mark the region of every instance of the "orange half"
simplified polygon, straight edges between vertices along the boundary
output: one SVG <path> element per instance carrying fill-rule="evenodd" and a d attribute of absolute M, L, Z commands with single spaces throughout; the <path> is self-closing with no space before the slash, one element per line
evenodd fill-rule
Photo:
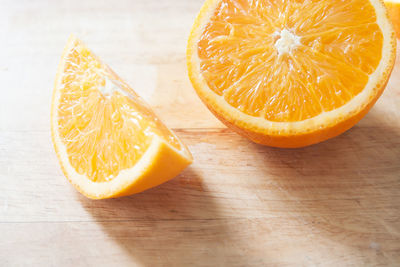
<path fill-rule="evenodd" d="M 187 60 L 190 80 L 201 99 L 218 118 L 228 126 L 257 143 L 279 147 L 300 147 L 316 143 L 338 135 L 350 128 L 366 114 L 384 90 L 394 64 L 396 44 L 395 35 L 383 3 L 379 0 L 318 0 L 207 0 L 196 19 L 188 41 Z"/>

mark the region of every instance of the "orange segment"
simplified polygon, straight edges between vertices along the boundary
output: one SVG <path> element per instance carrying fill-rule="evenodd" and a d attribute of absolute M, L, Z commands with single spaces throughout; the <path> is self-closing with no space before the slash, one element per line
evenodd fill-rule
<path fill-rule="evenodd" d="M 79 176 L 93 183 L 105 183 L 117 180 L 122 171 L 133 169 L 144 156 L 153 143 L 165 143 L 166 147 L 176 152 L 176 157 L 180 157 L 181 164 L 176 166 L 175 175 L 191 161 L 191 156 L 186 148 L 178 139 L 155 115 L 146 103 L 123 81 L 106 65 L 101 62 L 84 44 L 75 38 L 71 37 L 63 57 L 57 77 L 52 114 L 52 127 L 56 150 L 65 152 L 65 157 L 58 152 L 62 166 L 69 165 L 74 173 L 66 173 L 68 177 Z M 160 182 L 173 177 L 164 177 L 160 172 L 154 179 Z M 109 195 L 99 192 L 99 198 L 113 196 L 119 192 L 108 192 Z M 79 187 L 86 195 L 93 196 L 89 189 Z M 132 173 L 131 182 L 140 179 Z M 119 190 L 125 189 L 129 184 Z"/>
<path fill-rule="evenodd" d="M 348 0 L 344 1 L 328 0 L 315 1 L 311 0 L 208 0 L 203 7 L 192 29 L 187 51 L 189 75 L 197 92 L 210 109 L 229 126 L 233 125 L 236 130 L 245 135 L 259 134 L 255 141 L 274 146 L 274 137 L 285 136 L 285 141 L 293 135 L 298 137 L 308 132 L 314 132 L 324 128 L 331 128 L 345 120 L 367 108 L 382 91 L 393 67 L 395 52 L 395 42 L 392 29 L 389 24 L 385 8 L 379 0 Z M 305 145 L 321 141 L 327 137 L 321 136 L 314 139 L 304 138 L 295 142 Z M 347 129 L 333 129 L 328 135 L 333 136 Z M 285 146 L 294 146 L 288 142 Z"/>

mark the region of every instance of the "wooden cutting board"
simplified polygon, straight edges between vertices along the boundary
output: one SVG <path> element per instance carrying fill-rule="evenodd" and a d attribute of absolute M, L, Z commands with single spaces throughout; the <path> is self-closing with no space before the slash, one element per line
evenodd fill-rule
<path fill-rule="evenodd" d="M 102 0 L 22 1 L 2 0 L 0 4 L 0 78 L 1 84 L 0 113 L 0 266 L 283 266 L 400 266 L 400 64 L 396 65 L 392 77 L 384 94 L 369 114 L 353 129 L 334 139 L 305 149 L 287 150 L 259 146 L 233 133 L 216 120 L 198 99 L 188 80 L 185 64 L 186 40 L 194 17 L 202 4 L 202 0 L 130 0 L 110 1 Z M 62 174 L 51 143 L 49 127 L 50 102 L 56 69 L 63 47 L 70 33 L 75 33 L 152 105 L 161 118 L 187 143 L 196 161 L 177 178 L 159 187 L 137 195 L 120 199 L 97 201 L 86 199 L 72 188 Z"/>

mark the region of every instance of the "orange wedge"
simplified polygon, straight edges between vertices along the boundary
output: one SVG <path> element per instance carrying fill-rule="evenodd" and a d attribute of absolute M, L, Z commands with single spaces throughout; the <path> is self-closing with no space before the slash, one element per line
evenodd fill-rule
<path fill-rule="evenodd" d="M 390 19 L 391 19 L 393 25 L 396 32 L 397 38 L 400 38 L 400 0 L 385 0 L 384 2 L 387 7 Z"/>
<path fill-rule="evenodd" d="M 239 133 L 260 144 L 278 147 L 301 147 L 317 143 L 336 136 L 352 127 L 367 113 L 384 90 L 394 65 L 396 45 L 395 35 L 383 2 L 379 0 L 226 0 L 207 0 L 196 19 L 188 41 L 187 58 L 189 77 L 197 93 L 210 110 L 224 123 Z"/>
<path fill-rule="evenodd" d="M 65 48 L 57 73 L 51 111 L 51 126 L 53 143 L 63 171 L 67 178 L 81 193 L 90 198 L 99 199 L 124 196 L 137 193 L 160 184 L 174 177 L 193 161 L 189 151 L 173 132 L 166 127 L 156 116 L 150 108 L 133 90 L 79 40 L 71 36 Z"/>

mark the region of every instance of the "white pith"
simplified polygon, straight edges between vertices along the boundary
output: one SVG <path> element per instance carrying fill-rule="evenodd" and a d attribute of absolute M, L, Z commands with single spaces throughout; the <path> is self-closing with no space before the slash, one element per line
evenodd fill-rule
<path fill-rule="evenodd" d="M 275 43 L 274 46 L 278 53 L 278 56 L 280 56 L 291 53 L 293 49 L 300 45 L 301 45 L 300 38 L 301 37 L 297 36 L 290 31 L 286 29 L 281 30 L 283 31 L 276 31 L 274 35 L 278 38 Z"/>

